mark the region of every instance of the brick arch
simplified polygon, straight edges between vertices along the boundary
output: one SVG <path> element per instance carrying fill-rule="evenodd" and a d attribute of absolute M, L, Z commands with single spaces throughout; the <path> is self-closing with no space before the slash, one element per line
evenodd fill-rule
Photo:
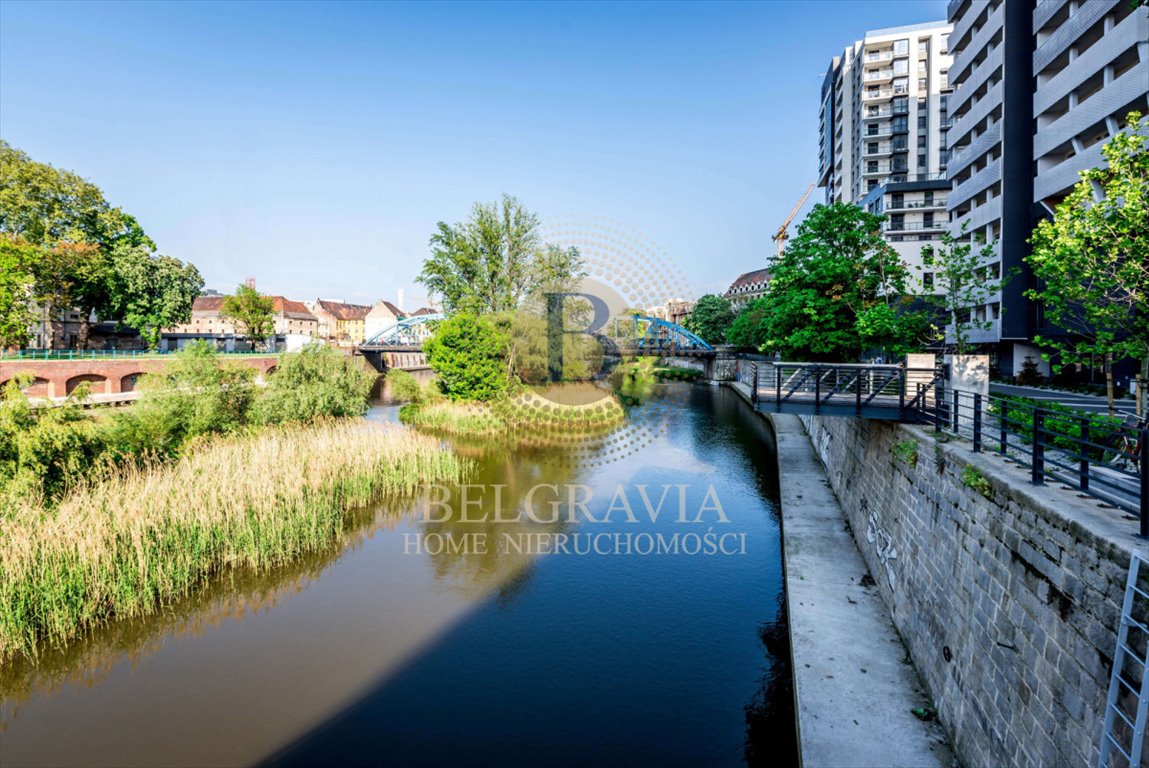
<path fill-rule="evenodd" d="M 31 398 L 44 398 L 48 397 L 48 379 L 34 376 L 29 383 L 22 391 L 26 395 Z M 0 384 L 0 392 L 2 392 L 11 380 L 11 378 L 5 378 Z"/>
<path fill-rule="evenodd" d="M 124 375 L 120 378 L 120 392 L 132 392 L 136 391 L 140 377 L 144 375 L 144 372 L 137 371 L 137 372 Z"/>
<path fill-rule="evenodd" d="M 91 394 L 105 394 L 107 390 L 108 381 L 107 377 L 97 374 L 81 374 L 68 379 L 65 386 L 65 394 L 70 394 L 81 384 L 86 382 L 91 384 Z"/>

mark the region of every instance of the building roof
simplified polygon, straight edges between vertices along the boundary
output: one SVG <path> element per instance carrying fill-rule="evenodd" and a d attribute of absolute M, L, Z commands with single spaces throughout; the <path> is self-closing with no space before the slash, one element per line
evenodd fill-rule
<path fill-rule="evenodd" d="M 273 304 L 273 311 L 277 314 L 281 314 L 285 317 L 303 320 L 318 320 L 306 306 L 303 302 L 296 301 L 287 299 L 281 296 L 272 296 Z"/>
<path fill-rule="evenodd" d="M 193 312 L 216 312 L 220 311 L 223 302 L 224 296 L 199 296 L 194 299 L 192 309 Z"/>
<path fill-rule="evenodd" d="M 317 305 L 325 311 L 331 314 L 335 319 L 344 321 L 353 320 L 363 320 L 372 307 L 366 306 L 326 300 L 317 300 Z"/>
<path fill-rule="evenodd" d="M 397 307 L 397 306 L 386 300 L 380 300 L 372 309 L 382 306 L 387 309 L 390 313 L 396 317 L 404 317 L 405 313 Z"/>
<path fill-rule="evenodd" d="M 731 285 L 727 292 L 728 294 L 740 291 L 750 290 L 756 287 L 760 287 L 769 282 L 770 277 L 768 268 L 764 268 L 739 275 Z"/>
<path fill-rule="evenodd" d="M 438 314 L 437 310 L 427 307 L 423 307 L 411 313 L 411 316 L 417 316 L 433 314 Z"/>

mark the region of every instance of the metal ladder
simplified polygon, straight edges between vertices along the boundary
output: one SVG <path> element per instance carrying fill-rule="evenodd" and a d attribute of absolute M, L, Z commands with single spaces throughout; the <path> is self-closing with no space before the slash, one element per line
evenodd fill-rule
<path fill-rule="evenodd" d="M 1117 768 L 1123 766 L 1138 768 L 1149 718 L 1149 626 L 1133 617 L 1135 606 L 1139 607 L 1142 620 L 1149 614 L 1149 593 L 1139 587 L 1141 564 L 1149 571 L 1149 561 L 1135 552 L 1131 558 L 1126 590 L 1121 613 L 1107 702 L 1098 764 L 1099 768 Z M 1135 662 L 1134 668 L 1140 670 L 1140 689 L 1134 689 L 1124 672 L 1125 659 Z M 1132 721 L 1122 708 L 1120 700 L 1126 691 L 1138 702 L 1136 714 Z M 1130 629 L 1140 632 L 1139 646 L 1146 649 L 1145 655 L 1139 655 L 1130 644 Z M 1120 724 L 1129 741 L 1128 752 L 1117 736 L 1114 727 Z"/>

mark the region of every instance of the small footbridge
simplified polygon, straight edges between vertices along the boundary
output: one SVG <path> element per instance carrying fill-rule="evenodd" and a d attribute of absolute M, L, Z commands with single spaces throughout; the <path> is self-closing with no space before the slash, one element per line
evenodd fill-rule
<path fill-rule="evenodd" d="M 872 364 L 808 363 L 756 361 L 751 363 L 746 383 L 750 387 L 752 400 L 757 410 L 779 413 L 856 417 L 911 422 L 932 422 L 944 372 L 937 368 L 915 368 L 904 365 Z"/>

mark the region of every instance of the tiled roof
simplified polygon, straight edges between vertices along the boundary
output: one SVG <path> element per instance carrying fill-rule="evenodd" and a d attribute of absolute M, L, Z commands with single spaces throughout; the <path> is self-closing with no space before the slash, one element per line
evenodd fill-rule
<path fill-rule="evenodd" d="M 220 296 L 200 296 L 194 299 L 192 309 L 193 312 L 217 312 L 221 309 L 224 297 Z"/>
<path fill-rule="evenodd" d="M 371 307 L 360 305 L 350 304 L 338 302 L 319 300 L 317 305 L 329 313 L 338 320 L 364 320 Z"/>
<path fill-rule="evenodd" d="M 412 316 L 416 316 L 432 314 L 437 314 L 437 310 L 427 307 L 423 307 L 410 314 L 412 314 Z"/>
<path fill-rule="evenodd" d="M 388 311 L 397 317 L 402 317 L 406 314 L 401 311 L 398 307 L 390 302 L 382 299 L 379 303 L 386 307 Z"/>

